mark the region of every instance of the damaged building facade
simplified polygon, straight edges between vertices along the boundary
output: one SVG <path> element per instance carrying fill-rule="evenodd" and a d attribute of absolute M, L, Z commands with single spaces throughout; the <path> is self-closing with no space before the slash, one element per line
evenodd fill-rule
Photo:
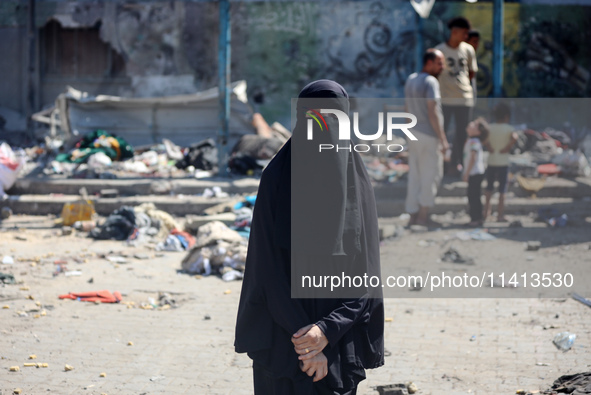
<path fill-rule="evenodd" d="M 92 95 L 102 94 L 129 97 L 154 97 L 193 93 L 217 86 L 219 14 L 217 2 L 177 1 L 61 1 L 5 0 L 0 3 L 0 73 L 0 113 L 5 131 L 26 128 L 25 116 L 52 105 L 56 97 L 69 86 Z M 357 97 L 402 97 L 405 78 L 416 69 L 417 15 L 407 0 L 379 1 L 343 1 L 335 8 L 334 2 L 268 1 L 231 1 L 232 45 L 232 81 L 246 80 L 250 103 L 267 118 L 289 125 L 290 99 L 311 79 L 328 78 L 337 80 Z M 591 1 L 523 0 L 505 4 L 505 40 L 504 95 L 511 97 L 590 97 L 591 58 L 586 50 L 591 39 Z M 424 26 L 425 47 L 433 46 L 446 38 L 445 21 L 456 15 L 464 15 L 482 32 L 482 44 L 477 54 L 479 64 L 478 93 L 485 97 L 491 93 L 492 35 L 492 2 L 437 1 Z"/>

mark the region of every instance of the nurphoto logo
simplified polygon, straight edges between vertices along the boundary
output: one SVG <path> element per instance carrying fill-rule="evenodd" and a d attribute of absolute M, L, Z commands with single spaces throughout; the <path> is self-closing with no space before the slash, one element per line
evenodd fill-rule
<path fill-rule="evenodd" d="M 365 143 L 355 144 L 350 144 L 351 138 L 351 123 L 349 117 L 345 112 L 335 109 L 308 109 L 306 114 L 309 118 L 307 120 L 307 140 L 313 140 L 313 135 L 314 121 L 319 126 L 321 132 L 329 132 L 328 124 L 322 114 L 330 114 L 338 119 L 338 139 L 344 141 L 349 141 L 349 145 L 319 144 L 319 152 L 333 150 L 339 151 L 342 150 L 361 152 L 368 152 L 374 147 L 379 153 L 381 149 L 385 149 L 390 152 L 402 152 L 403 146 L 399 144 L 378 144 L 374 143 L 370 144 Z M 409 129 L 414 127 L 417 123 L 417 119 L 415 115 L 405 112 L 387 112 L 385 117 L 387 121 L 386 124 L 386 140 L 391 142 L 394 130 L 400 130 L 411 140 L 416 141 L 417 139 Z M 379 139 L 383 135 L 384 129 L 384 112 L 378 112 L 378 129 L 376 133 L 370 134 L 361 133 L 359 129 L 359 116 L 358 112 L 353 112 L 353 130 L 354 134 L 359 140 L 366 141 L 374 141 Z M 410 122 L 402 123 L 396 122 L 393 120 L 402 118 L 410 120 Z"/>

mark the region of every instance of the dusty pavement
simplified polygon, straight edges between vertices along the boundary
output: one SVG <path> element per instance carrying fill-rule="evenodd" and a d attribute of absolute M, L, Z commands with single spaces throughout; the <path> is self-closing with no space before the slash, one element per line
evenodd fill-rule
<path fill-rule="evenodd" d="M 145 246 L 131 247 L 122 242 L 96 241 L 78 235 L 60 236 L 48 217 L 26 217 L 14 216 L 0 224 L 0 256 L 10 255 L 16 259 L 14 265 L 0 264 L 0 272 L 13 274 L 19 284 L 0 286 L 0 312 L 0 394 L 11 394 L 15 388 L 21 388 L 23 394 L 252 394 L 251 364 L 248 357 L 233 352 L 233 332 L 241 282 L 226 282 L 217 277 L 198 278 L 177 273 L 184 254 L 167 252 L 158 258 Z M 545 389 L 560 375 L 591 370 L 591 309 L 569 298 L 540 299 L 508 298 L 391 298 L 386 300 L 386 366 L 368 373 L 368 379 L 360 385 L 360 394 L 377 394 L 374 386 L 412 381 L 419 387 L 419 394 L 514 394 L 518 388 L 531 391 Z M 499 238 L 491 241 L 454 241 L 456 248 L 484 265 L 507 264 L 515 266 L 532 259 L 551 259 L 557 266 L 574 260 L 591 269 L 591 213 L 578 213 L 571 226 L 554 231 L 526 216 L 511 217 L 522 221 L 524 228 L 511 229 L 505 224 L 490 226 Z M 448 240 L 458 232 L 457 224 L 467 218 L 434 218 L 447 223 L 440 231 L 406 234 L 382 243 L 382 266 L 387 268 L 395 263 L 411 269 L 428 261 L 455 271 L 455 265 L 436 262 Z M 104 289 L 123 292 L 124 301 L 136 304 L 99 304 L 57 299 L 59 294 Z M 553 336 L 563 330 L 578 334 L 573 348 L 564 354 L 552 345 Z M 150 298 L 157 301 L 159 292 L 168 292 L 178 307 L 165 310 L 138 308 Z M 56 260 L 66 260 L 68 270 L 81 271 L 81 276 L 52 275 Z M 110 262 L 98 255 L 108 253 L 127 256 L 127 263 Z M 541 240 L 543 249 L 533 252 L 525 251 L 524 241 Z M 33 362 L 48 363 L 48 368 L 24 367 L 32 353 L 38 357 Z M 135 259 L 134 254 L 148 255 L 150 259 Z M 20 372 L 9 372 L 10 366 L 20 366 Z M 388 223 L 402 223 L 397 219 L 388 219 Z M 66 363 L 75 369 L 65 372 Z"/>

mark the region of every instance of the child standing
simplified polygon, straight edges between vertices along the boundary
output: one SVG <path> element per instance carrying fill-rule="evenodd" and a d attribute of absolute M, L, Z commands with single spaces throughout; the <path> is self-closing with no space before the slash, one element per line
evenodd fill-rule
<path fill-rule="evenodd" d="M 499 197 L 497 215 L 497 221 L 502 222 L 506 221 L 504 214 L 504 199 L 507 187 L 507 182 L 509 159 L 509 152 L 517 140 L 517 135 L 512 126 L 508 124 L 510 117 L 510 109 L 505 103 L 499 103 L 493 110 L 493 115 L 495 122 L 489 125 L 490 130 L 489 143 L 487 147 L 490 153 L 488 157 L 488 164 L 485 176 L 487 183 L 485 194 L 485 204 L 484 215 L 485 219 L 491 215 L 491 206 L 490 202 L 493 193 L 495 180 L 499 182 Z"/>
<path fill-rule="evenodd" d="M 469 123 L 466 129 L 468 138 L 464 146 L 463 155 L 463 164 L 464 170 L 462 180 L 469 183 L 467 191 L 469 206 L 469 212 L 471 219 L 469 226 L 481 226 L 483 223 L 483 210 L 481 198 L 481 186 L 484 176 L 485 171 L 483 153 L 483 143 L 487 141 L 489 133 L 489 126 L 483 118 L 479 118 Z"/>

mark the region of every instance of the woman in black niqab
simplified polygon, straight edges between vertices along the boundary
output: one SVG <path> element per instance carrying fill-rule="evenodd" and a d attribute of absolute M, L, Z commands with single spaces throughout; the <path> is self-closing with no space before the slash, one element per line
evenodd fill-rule
<path fill-rule="evenodd" d="M 381 287 L 361 287 L 326 299 L 328 287 L 315 292 L 297 287 L 302 283 L 298 276 L 310 268 L 340 276 L 341 269 L 352 275 L 363 274 L 380 278 L 379 243 L 376 209 L 372 186 L 359 154 L 347 149 L 319 152 L 319 143 L 338 146 L 338 124 L 335 117 L 323 116 L 320 122 L 312 124 L 313 140 L 308 139 L 308 112 L 316 114 L 319 109 L 338 109 L 348 115 L 348 96 L 344 88 L 334 81 L 320 80 L 308 84 L 299 94 L 297 108 L 297 119 L 292 137 L 270 162 L 262 175 L 254 211 L 236 328 L 235 352 L 247 352 L 253 363 L 255 394 L 355 394 L 358 383 L 365 378 L 365 369 L 376 368 L 384 364 L 383 333 L 384 317 Z M 311 355 L 324 354 L 329 372 L 322 380 L 316 381 L 301 370 L 302 363 L 298 357 L 311 351 Z M 306 332 L 311 323 L 320 329 L 325 339 L 322 350 L 310 347 L 303 351 L 294 335 Z M 347 147 L 350 141 L 339 141 Z"/>

